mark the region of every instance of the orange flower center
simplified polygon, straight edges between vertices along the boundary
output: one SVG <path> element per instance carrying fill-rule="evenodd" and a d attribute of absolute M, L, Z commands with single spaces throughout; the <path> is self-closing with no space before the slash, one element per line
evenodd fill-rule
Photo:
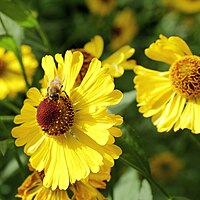
<path fill-rule="evenodd" d="M 173 63 L 170 68 L 170 79 L 175 91 L 184 97 L 188 99 L 195 98 L 199 96 L 200 96 L 200 58 L 199 56 L 189 55 L 190 56 L 185 56 L 181 59 Z"/>
<path fill-rule="evenodd" d="M 0 77 L 3 75 L 6 69 L 6 64 L 4 60 L 0 59 Z"/>
<path fill-rule="evenodd" d="M 79 51 L 83 54 L 84 59 L 83 64 L 76 80 L 76 84 L 79 85 L 80 85 L 82 81 L 86 74 L 89 67 L 89 65 L 91 61 L 91 60 L 95 57 L 90 54 L 91 53 L 86 52 L 83 48 L 80 48 L 76 49 L 72 49 L 72 52 Z"/>
<path fill-rule="evenodd" d="M 39 105 L 37 109 L 37 121 L 42 130 L 49 135 L 57 135 L 64 134 L 72 127 L 74 120 L 74 112 L 73 107 L 71 101 L 68 96 L 60 96 L 59 100 L 56 101 L 48 98 L 45 98 Z"/>

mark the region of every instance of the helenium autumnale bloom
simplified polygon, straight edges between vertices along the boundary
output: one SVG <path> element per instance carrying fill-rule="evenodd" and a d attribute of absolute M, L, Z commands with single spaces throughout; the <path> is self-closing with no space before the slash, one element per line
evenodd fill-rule
<path fill-rule="evenodd" d="M 175 131 L 186 128 L 197 134 L 200 133 L 200 125 L 199 121 L 200 117 L 200 57 L 192 54 L 190 49 L 183 39 L 177 36 L 172 36 L 168 38 L 160 34 L 160 39 L 150 45 L 150 47 L 145 50 L 145 54 L 150 58 L 156 61 L 167 63 L 169 66 L 169 70 L 164 72 L 148 69 L 141 66 L 135 66 L 134 71 L 136 75 L 134 79 L 135 87 L 137 91 L 137 99 L 139 110 L 146 117 L 152 117 L 152 122 L 157 128 L 158 132 L 170 131 L 172 129 Z"/>
<path fill-rule="evenodd" d="M 16 146 L 24 146 L 25 153 L 30 156 L 30 163 L 33 168 L 39 172 L 44 171 L 44 177 L 43 182 L 44 186 L 53 190 L 58 189 L 67 189 L 69 185 L 87 177 L 91 172 L 96 173 L 99 171 L 101 166 L 105 164 L 110 167 L 114 165 L 114 159 L 117 159 L 121 153 L 121 149 L 114 144 L 115 138 L 121 136 L 121 130 L 115 126 L 122 124 L 122 117 L 118 115 L 109 114 L 106 107 L 116 104 L 122 99 L 122 93 L 118 90 L 114 89 L 115 85 L 113 79 L 109 74 L 107 69 L 101 67 L 101 63 L 98 59 L 94 58 L 91 62 L 84 78 L 78 87 L 75 83 L 77 77 L 83 64 L 83 55 L 79 52 L 65 51 L 64 59 L 60 53 L 55 55 L 56 64 L 52 56 L 45 56 L 42 60 L 42 65 L 48 84 L 41 92 L 36 88 L 30 88 L 20 114 L 15 117 L 14 122 L 20 125 L 12 129 L 12 136 L 16 138 Z"/>

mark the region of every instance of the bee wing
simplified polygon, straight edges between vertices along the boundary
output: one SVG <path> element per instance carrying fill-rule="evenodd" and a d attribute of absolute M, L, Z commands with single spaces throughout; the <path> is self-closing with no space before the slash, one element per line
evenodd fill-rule
<path fill-rule="evenodd" d="M 42 58 L 42 67 L 45 73 L 46 78 L 47 76 L 47 80 L 49 83 L 57 76 L 57 72 L 54 60 L 52 56 L 48 55 Z"/>

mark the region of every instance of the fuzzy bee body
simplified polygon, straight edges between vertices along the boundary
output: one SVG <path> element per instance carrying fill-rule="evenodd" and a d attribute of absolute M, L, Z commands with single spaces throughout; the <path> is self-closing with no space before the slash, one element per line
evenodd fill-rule
<path fill-rule="evenodd" d="M 56 101 L 59 100 L 60 96 L 62 92 L 62 85 L 60 79 L 57 77 L 55 78 L 51 81 L 47 90 L 47 97 L 52 100 Z"/>

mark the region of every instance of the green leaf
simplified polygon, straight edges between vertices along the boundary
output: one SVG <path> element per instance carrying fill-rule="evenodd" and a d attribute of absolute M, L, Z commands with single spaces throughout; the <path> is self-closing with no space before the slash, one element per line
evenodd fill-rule
<path fill-rule="evenodd" d="M 22 3 L 17 0 L 1 0 L 0 3 L 0 12 L 4 13 L 6 15 L 15 21 L 19 24 L 24 27 L 30 28 L 32 27 L 36 27 L 38 25 L 37 21 L 30 11 L 28 11 Z"/>
<path fill-rule="evenodd" d="M 138 137 L 135 132 L 131 129 L 131 127 L 126 125 L 122 125 L 121 128 L 123 135 L 119 138 L 116 139 L 116 144 L 121 147 L 123 153 L 122 154 L 120 157 L 120 160 L 124 163 L 136 169 L 142 175 L 149 178 L 151 177 L 149 164 L 146 156 L 144 150 L 141 145 Z"/>
<path fill-rule="evenodd" d="M 151 189 L 150 185 L 147 180 L 144 179 L 142 182 L 142 183 L 139 196 L 138 200 L 152 200 L 153 198 Z"/>
<path fill-rule="evenodd" d="M 22 39 L 23 39 L 24 35 L 24 29 L 18 24 L 10 18 L 5 15 L 2 13 L 0 13 L 0 21 L 1 19 L 0 28 L 0 35 L 9 35 L 13 37 L 18 47 L 20 47 Z"/>
<path fill-rule="evenodd" d="M 108 107 L 109 111 L 114 114 L 122 113 L 132 102 L 133 104 L 134 99 L 135 101 L 136 95 L 136 91 L 134 90 L 128 92 L 124 92 L 123 97 L 120 103 L 114 106 L 112 106 Z"/>
<path fill-rule="evenodd" d="M 14 144 L 14 140 L 12 139 L 7 139 L 0 141 L 0 152 L 2 153 L 3 157 L 8 149 L 13 147 L 12 144 Z"/>
<path fill-rule="evenodd" d="M 8 35 L 0 35 L 0 47 L 7 49 L 5 50 L 9 50 L 13 51 L 16 55 L 19 55 L 19 51 L 16 44 L 15 40 L 13 39 L 14 38 Z"/>
<path fill-rule="evenodd" d="M 120 200 L 124 199 L 129 200 L 133 200 L 133 199 L 137 200 L 139 195 L 140 183 L 138 176 L 138 174 L 135 170 L 131 169 L 129 169 L 126 173 L 121 176 L 119 180 L 116 184 L 114 188 L 114 192 L 113 199 L 116 200 Z"/>
<path fill-rule="evenodd" d="M 149 183 L 144 179 L 143 179 L 141 184 L 141 181 L 136 170 L 129 168 L 120 178 L 116 184 L 114 188 L 114 192 L 113 197 L 114 200 L 120 200 L 124 199 L 129 200 L 153 200 L 151 190 Z"/>

